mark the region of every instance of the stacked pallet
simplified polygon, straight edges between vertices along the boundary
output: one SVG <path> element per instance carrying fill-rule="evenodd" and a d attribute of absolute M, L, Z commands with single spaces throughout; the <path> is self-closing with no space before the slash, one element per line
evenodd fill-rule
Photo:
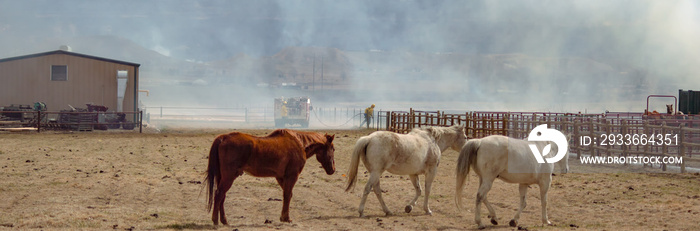
<path fill-rule="evenodd" d="M 93 131 L 93 125 L 95 118 L 95 114 L 89 113 L 78 113 L 81 112 L 87 112 L 87 109 L 77 109 L 75 110 L 62 110 L 59 119 L 59 123 L 64 124 L 66 129 L 80 131 Z"/>

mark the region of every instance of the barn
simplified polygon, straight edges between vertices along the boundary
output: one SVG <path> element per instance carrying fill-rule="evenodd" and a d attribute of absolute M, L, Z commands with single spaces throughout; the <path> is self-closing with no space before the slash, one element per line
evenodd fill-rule
<path fill-rule="evenodd" d="M 72 106 L 78 108 L 85 108 L 87 104 L 105 105 L 110 111 L 127 112 L 135 112 L 139 111 L 138 104 L 139 64 L 82 54 L 73 52 L 63 46 L 64 49 L 40 53 L 0 59 L 0 106 L 6 106 L 12 104 L 32 105 L 36 102 L 45 102 L 48 111 L 58 111 L 68 109 Z"/>

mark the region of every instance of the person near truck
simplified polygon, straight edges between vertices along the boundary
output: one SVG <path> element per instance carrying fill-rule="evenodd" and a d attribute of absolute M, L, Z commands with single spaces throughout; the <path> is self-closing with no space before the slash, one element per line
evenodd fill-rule
<path fill-rule="evenodd" d="M 280 113 L 282 118 L 285 119 L 287 119 L 288 115 L 287 101 L 283 101 L 283 103 L 281 107 Z"/>
<path fill-rule="evenodd" d="M 365 123 L 367 124 L 367 128 L 369 128 L 373 118 L 373 113 L 375 106 L 375 104 L 372 104 L 370 107 L 366 108 L 364 112 L 364 117 L 365 119 L 360 125 L 361 128 Z"/>

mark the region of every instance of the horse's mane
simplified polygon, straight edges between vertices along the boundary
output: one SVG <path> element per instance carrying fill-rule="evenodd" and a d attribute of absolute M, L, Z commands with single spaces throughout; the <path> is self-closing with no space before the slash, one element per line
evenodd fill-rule
<path fill-rule="evenodd" d="M 303 146 L 309 146 L 310 144 L 317 143 L 325 143 L 326 141 L 325 137 L 322 134 L 314 132 L 309 132 L 297 131 L 286 129 L 278 129 L 274 131 L 269 135 L 270 137 L 284 135 L 288 134 L 296 138 L 302 145 Z"/>
<path fill-rule="evenodd" d="M 275 130 L 269 134 L 268 133 L 268 137 L 276 137 L 286 135 L 288 134 L 294 136 L 294 135 L 290 133 L 290 130 L 286 129 L 278 129 L 276 130 Z"/>

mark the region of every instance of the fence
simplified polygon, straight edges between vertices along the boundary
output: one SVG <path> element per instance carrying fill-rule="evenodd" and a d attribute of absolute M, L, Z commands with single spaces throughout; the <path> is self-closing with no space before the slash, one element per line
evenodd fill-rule
<path fill-rule="evenodd" d="M 466 124 L 465 133 L 470 138 L 479 138 L 495 134 L 504 135 L 516 138 L 525 138 L 534 127 L 541 124 L 547 124 L 551 127 L 572 135 L 570 151 L 577 153 L 577 158 L 586 153 L 592 156 L 614 155 L 625 156 L 636 155 L 666 157 L 682 157 L 684 161 L 680 165 L 681 172 L 686 172 L 686 161 L 698 161 L 691 157 L 700 153 L 700 116 L 648 116 L 638 113 L 575 114 L 571 113 L 495 112 L 467 112 L 463 114 L 448 114 L 438 111 L 417 111 L 410 108 L 410 112 L 398 111 L 385 112 L 387 130 L 405 134 L 415 127 L 428 126 L 450 126 L 456 124 Z M 664 172 L 667 166 L 662 165 Z"/>
<path fill-rule="evenodd" d="M 56 111 L 4 111 L 0 114 L 17 114 L 22 115 L 16 120 L 8 120 L 0 121 L 0 127 L 3 130 L 27 130 L 27 128 L 40 132 L 43 130 L 64 130 L 87 131 L 98 130 L 117 129 L 122 128 L 126 130 L 131 130 L 138 128 L 140 134 L 142 131 L 142 122 L 143 114 L 141 111 L 137 112 L 90 112 L 68 111 L 54 112 Z M 112 120 L 105 118 L 115 118 Z"/>
<path fill-rule="evenodd" d="M 402 133 L 406 133 L 416 127 L 429 126 L 449 126 L 457 124 L 465 124 L 466 134 L 469 138 L 479 138 L 494 134 L 507 135 L 507 128 L 505 125 L 507 121 L 506 113 L 494 113 L 468 112 L 464 114 L 448 114 L 438 111 L 416 111 L 411 108 L 408 112 L 404 111 L 395 111 L 385 112 L 386 124 L 387 130 Z"/>

